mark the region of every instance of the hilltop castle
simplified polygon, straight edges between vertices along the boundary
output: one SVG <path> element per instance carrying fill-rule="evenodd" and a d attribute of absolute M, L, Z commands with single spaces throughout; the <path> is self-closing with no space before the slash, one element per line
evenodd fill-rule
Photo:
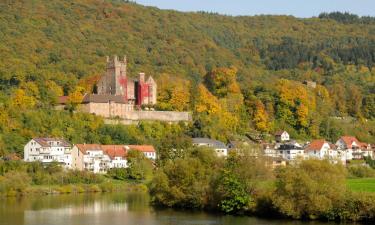
<path fill-rule="evenodd" d="M 122 123 L 131 123 L 143 120 L 175 122 L 184 121 L 190 121 L 191 117 L 189 112 L 147 111 L 142 111 L 142 106 L 151 106 L 157 104 L 157 84 L 150 75 L 146 81 L 145 73 L 140 73 L 137 79 L 132 79 L 127 76 L 127 61 L 125 56 L 121 61 L 116 55 L 111 59 L 107 57 L 106 71 L 99 80 L 93 94 L 85 94 L 81 103 L 78 108 L 79 111 L 93 114 L 107 118 L 117 118 L 121 119 Z M 61 96 L 59 99 L 59 104 L 55 109 L 63 109 L 68 101 L 68 96 Z"/>
<path fill-rule="evenodd" d="M 156 104 L 157 100 L 157 84 L 150 75 L 146 82 L 144 73 L 140 73 L 138 80 L 133 80 L 128 78 L 127 73 L 127 61 L 125 56 L 122 62 L 118 57 L 114 56 L 115 57 L 111 60 L 107 56 L 107 61 L 106 72 L 99 81 L 97 85 L 97 95 L 104 95 L 121 96 L 126 103 L 135 105 L 139 106 L 146 105 L 152 105 Z"/>

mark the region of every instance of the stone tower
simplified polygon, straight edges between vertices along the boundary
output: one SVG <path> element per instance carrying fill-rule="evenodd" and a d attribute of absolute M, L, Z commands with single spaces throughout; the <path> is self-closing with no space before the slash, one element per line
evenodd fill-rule
<path fill-rule="evenodd" d="M 115 55 L 113 59 L 110 59 L 107 55 L 107 61 L 106 72 L 99 81 L 98 84 L 98 94 L 103 95 L 107 94 L 112 95 L 117 95 L 126 96 L 127 94 L 127 73 L 126 75 L 127 61 L 125 56 L 122 61 L 116 56 Z"/>

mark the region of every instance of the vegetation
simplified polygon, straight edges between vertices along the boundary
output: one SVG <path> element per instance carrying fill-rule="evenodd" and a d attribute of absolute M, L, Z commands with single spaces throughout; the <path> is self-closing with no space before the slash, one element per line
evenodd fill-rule
<path fill-rule="evenodd" d="M 371 192 L 374 185 L 373 179 L 352 179 L 346 180 L 346 169 L 341 165 L 333 165 L 329 161 L 311 160 L 306 160 L 272 170 L 267 160 L 254 156 L 254 152 L 245 151 L 239 152 L 234 152 L 226 159 L 216 157 L 213 152 L 198 148 L 192 150 L 184 157 L 167 163 L 157 170 L 153 179 L 149 186 L 152 202 L 157 205 L 182 208 L 215 210 L 233 214 L 246 214 L 301 219 L 372 221 L 375 217 L 375 196 Z"/>
<path fill-rule="evenodd" d="M 60 95 L 69 95 L 68 108 L 72 111 L 85 93 L 93 91 L 95 83 L 105 68 L 105 55 L 127 55 L 129 75 L 143 71 L 156 77 L 159 85 L 159 104 L 155 107 L 162 110 L 188 110 L 193 112 L 194 120 L 191 126 L 178 128 L 178 137 L 191 136 L 207 136 L 227 141 L 235 134 L 244 134 L 250 132 L 271 133 L 279 129 L 287 129 L 296 139 L 321 138 L 333 141 L 341 134 L 355 135 L 363 142 L 375 142 L 374 107 L 375 98 L 374 87 L 374 19 L 341 13 L 321 14 L 319 18 L 301 19 L 285 16 L 232 17 L 206 13 L 184 13 L 156 9 L 122 1 L 112 0 L 101 1 L 95 0 L 38 0 L 30 2 L 0 3 L 0 50 L 0 155 L 17 152 L 22 155 L 21 147 L 32 136 L 63 136 L 72 142 L 101 143 L 119 142 L 125 140 L 129 143 L 149 143 L 160 145 L 157 135 L 169 132 L 169 126 L 163 125 L 154 133 L 146 135 L 149 125 L 123 128 L 104 125 L 101 119 L 94 116 L 53 111 L 53 107 Z M 120 134 L 114 137 L 108 134 L 122 130 L 131 135 L 128 139 Z M 305 80 L 317 82 L 315 89 L 301 83 Z"/>
<path fill-rule="evenodd" d="M 57 164 L 52 164 L 45 166 L 38 162 L 26 163 L 19 161 L 10 161 L 4 162 L 0 161 L 0 196 L 10 196 L 34 194 L 67 193 L 98 192 L 108 192 L 130 190 L 144 190 L 140 184 L 136 184 L 132 185 L 128 182 L 118 182 L 105 176 L 83 171 L 65 171 Z"/>

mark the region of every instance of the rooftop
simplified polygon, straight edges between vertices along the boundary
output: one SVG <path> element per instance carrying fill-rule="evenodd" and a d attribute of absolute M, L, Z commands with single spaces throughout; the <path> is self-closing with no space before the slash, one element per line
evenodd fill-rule
<path fill-rule="evenodd" d="M 210 146 L 210 147 L 219 148 L 227 148 L 227 146 L 222 142 L 217 140 L 206 138 L 193 138 L 192 140 L 194 145 L 195 144 L 206 144 Z"/>

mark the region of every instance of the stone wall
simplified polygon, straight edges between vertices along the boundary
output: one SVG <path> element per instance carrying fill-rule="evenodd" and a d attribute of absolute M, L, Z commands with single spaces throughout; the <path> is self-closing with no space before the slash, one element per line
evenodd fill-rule
<path fill-rule="evenodd" d="M 174 122 L 185 121 L 190 121 L 192 120 L 191 115 L 189 112 L 183 112 L 163 111 L 132 111 L 130 112 L 125 112 L 124 116 L 122 117 L 124 120 L 137 121 L 145 121 L 143 120 L 158 121 Z"/>

